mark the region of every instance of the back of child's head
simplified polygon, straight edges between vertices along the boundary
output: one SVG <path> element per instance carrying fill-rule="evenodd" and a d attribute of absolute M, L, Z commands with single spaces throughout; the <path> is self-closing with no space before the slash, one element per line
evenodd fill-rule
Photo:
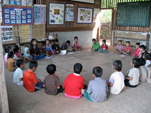
<path fill-rule="evenodd" d="M 94 39 L 93 37 L 92 41 L 96 41 L 95 37 Z"/>
<path fill-rule="evenodd" d="M 19 47 L 17 45 L 13 47 L 13 52 L 15 53 L 19 51 Z"/>
<path fill-rule="evenodd" d="M 103 73 L 103 71 L 101 67 L 95 67 L 94 66 L 93 71 L 92 73 L 97 77 L 101 77 Z"/>
<path fill-rule="evenodd" d="M 33 47 L 33 42 L 36 41 L 37 43 L 37 40 L 36 39 L 32 39 L 31 42 L 30 46 Z M 36 46 L 37 46 L 37 45 L 36 44 Z"/>
<path fill-rule="evenodd" d="M 59 42 L 58 39 L 55 39 L 55 42 Z"/>
<path fill-rule="evenodd" d="M 145 52 L 144 55 L 144 59 L 149 60 L 151 60 L 151 54 L 147 52 Z"/>
<path fill-rule="evenodd" d="M 118 40 L 118 44 L 120 41 L 122 44 L 122 40 Z"/>
<path fill-rule="evenodd" d="M 74 40 L 77 39 L 78 41 L 78 37 L 76 36 L 75 35 Z"/>
<path fill-rule="evenodd" d="M 146 50 L 146 46 L 142 45 L 141 44 L 140 48 L 145 51 Z"/>
<path fill-rule="evenodd" d="M 80 63 L 76 63 L 74 66 L 74 73 L 79 74 L 80 74 L 83 68 L 83 67 Z"/>
<path fill-rule="evenodd" d="M 106 40 L 102 40 L 103 43 L 106 43 Z"/>
<path fill-rule="evenodd" d="M 18 59 L 16 62 L 17 67 L 21 67 L 19 66 L 23 65 L 24 61 L 23 59 Z"/>
<path fill-rule="evenodd" d="M 13 58 L 14 54 L 11 50 L 8 54 L 8 56 L 9 58 Z"/>
<path fill-rule="evenodd" d="M 133 58 L 132 60 L 132 64 L 133 64 L 135 68 L 139 68 L 141 63 L 140 59 L 138 58 Z"/>
<path fill-rule="evenodd" d="M 130 44 L 130 41 L 126 41 L 126 43 Z"/>
<path fill-rule="evenodd" d="M 70 45 L 70 40 L 67 40 L 66 43 Z"/>
<path fill-rule="evenodd" d="M 135 44 L 140 47 L 140 43 L 138 42 Z"/>
<path fill-rule="evenodd" d="M 140 58 L 140 66 L 144 66 L 146 64 L 146 60 L 144 58 Z"/>
<path fill-rule="evenodd" d="M 39 63 L 35 60 L 31 60 L 29 63 L 29 69 L 33 69 L 34 67 L 37 68 L 38 64 Z"/>
<path fill-rule="evenodd" d="M 46 69 L 47 71 L 50 75 L 55 74 L 56 68 L 57 67 L 53 64 L 51 64 L 47 66 Z"/>
<path fill-rule="evenodd" d="M 113 62 L 113 66 L 114 70 L 118 71 L 119 73 L 122 69 L 122 62 L 120 60 L 116 60 Z"/>
<path fill-rule="evenodd" d="M 4 49 L 5 53 L 10 53 L 8 52 L 12 49 L 11 48 L 10 46 L 6 46 Z"/>

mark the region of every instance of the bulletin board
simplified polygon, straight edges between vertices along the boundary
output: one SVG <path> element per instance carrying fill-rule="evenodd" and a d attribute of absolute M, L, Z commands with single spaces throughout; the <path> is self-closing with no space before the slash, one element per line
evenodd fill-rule
<path fill-rule="evenodd" d="M 29 25 L 33 24 L 33 9 L 32 7 L 16 6 L 10 7 L 12 6 L 3 6 L 3 25 Z"/>
<path fill-rule="evenodd" d="M 52 25 L 59 24 L 64 24 L 64 13 L 65 5 L 60 3 L 49 3 L 49 24 L 54 24 Z"/>
<path fill-rule="evenodd" d="M 46 5 L 36 5 L 38 4 L 34 5 L 34 24 L 45 24 L 46 22 Z"/>
<path fill-rule="evenodd" d="M 12 41 L 13 39 L 13 26 L 1 26 L 1 33 L 2 41 Z"/>

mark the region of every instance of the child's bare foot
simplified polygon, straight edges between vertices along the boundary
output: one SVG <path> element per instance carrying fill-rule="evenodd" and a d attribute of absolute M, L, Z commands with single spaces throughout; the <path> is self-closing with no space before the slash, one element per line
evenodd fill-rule
<path fill-rule="evenodd" d="M 141 84 L 141 81 L 139 81 L 139 84 Z"/>
<path fill-rule="evenodd" d="M 85 89 L 81 89 L 81 93 L 84 94 Z"/>
<path fill-rule="evenodd" d="M 126 86 L 124 86 L 123 90 L 127 89 L 126 88 Z"/>

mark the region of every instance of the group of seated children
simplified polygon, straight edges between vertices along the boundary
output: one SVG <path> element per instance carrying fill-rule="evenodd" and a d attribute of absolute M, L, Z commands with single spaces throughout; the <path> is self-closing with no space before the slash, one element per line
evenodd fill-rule
<path fill-rule="evenodd" d="M 93 44 L 92 45 L 92 51 L 98 51 L 104 53 L 108 53 L 108 45 L 106 44 L 106 40 L 102 40 L 102 43 L 101 48 L 99 42 L 96 41 L 96 39 L 92 39 Z"/>
<path fill-rule="evenodd" d="M 62 47 L 61 49 L 58 43 L 58 39 L 55 39 L 54 43 L 51 47 L 50 41 L 48 38 L 45 43 L 42 43 L 42 46 L 39 48 L 38 49 L 37 41 L 36 39 L 32 39 L 30 44 L 30 48 L 26 47 L 24 49 L 24 53 L 22 57 L 21 54 L 19 50 L 19 48 L 16 44 L 13 49 L 13 53 L 12 51 L 12 48 L 8 46 L 5 47 L 5 51 L 4 60 L 5 67 L 7 67 L 8 71 L 14 71 L 16 66 L 14 62 L 18 59 L 20 59 L 20 58 L 26 61 L 27 62 L 32 60 L 33 59 L 37 60 L 42 59 L 46 56 L 49 56 L 53 54 L 59 54 L 61 50 L 67 50 L 68 52 L 75 51 L 80 51 L 82 49 L 82 45 L 81 47 L 78 41 L 78 37 L 75 37 L 74 40 L 72 48 L 70 45 L 70 41 L 68 39 L 62 46 Z M 9 64 L 9 66 L 6 65 Z"/>

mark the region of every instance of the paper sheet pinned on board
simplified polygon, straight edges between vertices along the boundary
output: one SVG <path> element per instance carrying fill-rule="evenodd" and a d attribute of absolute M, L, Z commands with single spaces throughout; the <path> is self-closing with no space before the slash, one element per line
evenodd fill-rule
<path fill-rule="evenodd" d="M 53 57 L 52 56 L 48 57 L 50 56 L 46 56 L 45 59 L 49 59 Z"/>

